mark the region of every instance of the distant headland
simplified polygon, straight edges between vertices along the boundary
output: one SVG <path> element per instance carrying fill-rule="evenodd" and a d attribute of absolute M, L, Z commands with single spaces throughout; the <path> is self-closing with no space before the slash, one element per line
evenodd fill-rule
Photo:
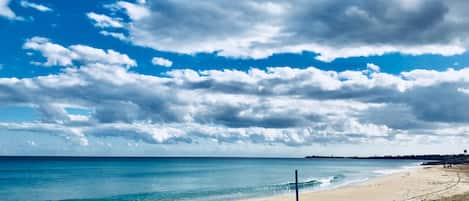
<path fill-rule="evenodd" d="M 330 156 L 316 155 L 306 156 L 305 159 L 360 159 L 364 160 L 369 159 L 373 159 L 394 160 L 422 160 L 427 161 L 421 165 L 428 165 L 451 164 L 460 164 L 469 163 L 468 158 L 469 155 L 465 154 L 447 154 L 443 155 L 437 154 L 429 154 L 425 155 L 396 155 L 374 156 L 368 156 L 364 157 L 354 156 Z"/>

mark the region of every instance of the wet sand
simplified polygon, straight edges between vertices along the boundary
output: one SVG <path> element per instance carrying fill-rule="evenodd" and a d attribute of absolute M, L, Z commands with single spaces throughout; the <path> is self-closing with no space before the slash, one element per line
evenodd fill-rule
<path fill-rule="evenodd" d="M 371 180 L 363 183 L 341 187 L 335 189 L 313 192 L 308 192 L 300 193 L 300 201 L 396 201 L 469 201 L 469 166 L 463 165 L 458 166 L 454 166 L 450 169 L 439 166 L 427 166 L 405 172 L 388 175 Z M 295 201 L 295 194 L 278 196 L 252 199 L 248 201 Z"/>

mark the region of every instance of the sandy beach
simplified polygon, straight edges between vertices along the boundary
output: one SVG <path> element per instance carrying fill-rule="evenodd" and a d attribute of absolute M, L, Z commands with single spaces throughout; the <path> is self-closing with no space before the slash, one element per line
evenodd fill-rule
<path fill-rule="evenodd" d="M 405 172 L 392 174 L 370 180 L 363 183 L 346 186 L 334 189 L 314 192 L 308 192 L 300 193 L 300 200 L 303 201 L 396 201 L 467 201 L 469 197 L 469 166 L 454 166 L 450 169 L 444 168 L 440 166 L 427 166 Z M 282 201 L 295 200 L 294 194 L 286 195 L 271 197 L 252 199 L 248 201 Z"/>

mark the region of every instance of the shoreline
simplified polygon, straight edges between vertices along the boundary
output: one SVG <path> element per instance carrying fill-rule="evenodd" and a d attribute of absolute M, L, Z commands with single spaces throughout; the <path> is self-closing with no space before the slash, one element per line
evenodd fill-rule
<path fill-rule="evenodd" d="M 401 172 L 384 175 L 366 180 L 366 181 L 339 186 L 328 189 L 321 189 L 316 191 L 300 192 L 300 201 L 306 201 L 324 200 L 333 201 L 397 201 L 401 200 L 410 201 L 433 200 L 443 199 L 447 197 L 469 193 L 469 185 L 466 184 L 469 182 L 469 165 L 458 165 L 450 169 L 439 166 L 423 166 Z M 295 200 L 294 194 L 284 194 L 281 195 L 248 199 L 242 201 L 276 201 Z"/>

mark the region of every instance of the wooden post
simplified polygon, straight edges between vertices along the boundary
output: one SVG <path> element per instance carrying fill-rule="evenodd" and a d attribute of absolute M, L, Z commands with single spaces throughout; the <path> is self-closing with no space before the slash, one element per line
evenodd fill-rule
<path fill-rule="evenodd" d="M 299 171 L 295 170 L 295 180 L 296 194 L 296 201 L 299 201 L 299 197 L 298 182 L 298 172 Z"/>

